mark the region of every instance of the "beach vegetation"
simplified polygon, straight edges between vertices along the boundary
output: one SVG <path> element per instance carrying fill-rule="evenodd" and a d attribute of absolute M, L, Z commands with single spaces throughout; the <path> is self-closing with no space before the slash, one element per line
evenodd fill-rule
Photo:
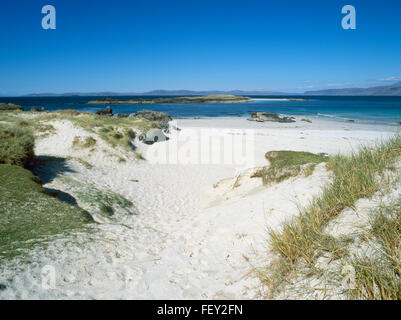
<path fill-rule="evenodd" d="M 324 229 L 333 218 L 337 217 L 345 208 L 355 208 L 355 204 L 358 199 L 372 197 L 374 193 L 382 189 L 388 184 L 388 180 L 381 178 L 389 171 L 394 170 L 393 164 L 396 159 L 401 156 L 401 136 L 396 136 L 386 141 L 379 143 L 373 147 L 364 146 L 348 155 L 337 155 L 327 158 L 326 168 L 333 173 L 332 182 L 323 189 L 321 194 L 313 199 L 310 205 L 300 209 L 299 215 L 292 220 L 285 223 L 279 231 L 269 230 L 269 251 L 275 258 L 263 268 L 255 271 L 262 282 L 269 288 L 270 295 L 286 283 L 291 283 L 291 278 L 295 277 L 299 266 L 303 266 L 311 272 L 316 271 L 315 264 L 318 258 L 327 253 L 333 258 L 347 257 L 348 251 L 349 239 L 335 238 L 325 233 Z M 365 272 L 369 260 L 359 261 L 355 265 L 362 279 L 367 279 Z M 396 240 L 400 237 L 394 218 L 387 220 L 389 231 L 394 231 Z M 383 243 L 387 241 L 395 242 L 387 237 Z M 365 267 L 358 269 L 358 264 Z M 374 225 L 379 226 L 376 219 Z M 383 234 L 378 237 L 386 238 Z M 383 216 L 377 216 L 382 220 Z M 377 228 L 378 232 L 384 232 Z"/>
<path fill-rule="evenodd" d="M 93 137 L 89 136 L 85 137 L 85 138 L 77 136 L 75 136 L 72 143 L 72 147 L 75 149 L 83 149 L 92 148 L 96 145 L 97 141 Z"/>
<path fill-rule="evenodd" d="M 34 154 L 34 136 L 32 132 L 29 128 L 14 126 L 16 125 L 0 125 L 0 164 L 5 164 L 26 166 L 33 158 Z"/>
<path fill-rule="evenodd" d="M 390 299 L 397 300 L 401 300 L 401 200 L 399 199 L 388 204 L 380 206 L 370 219 L 370 227 L 366 235 L 366 240 L 370 249 L 375 254 L 366 254 L 354 255 L 351 259 L 350 264 L 355 271 L 355 288 L 349 292 L 351 298 L 375 300 L 386 300 Z"/>
<path fill-rule="evenodd" d="M 44 245 L 56 236 L 65 235 L 71 232 L 88 227 L 91 220 L 89 213 L 75 205 L 62 201 L 55 197 L 46 193 L 46 190 L 42 187 L 40 179 L 30 171 L 20 166 L 7 164 L 0 164 L 0 252 L 0 262 L 4 259 L 9 259 L 28 252 L 29 250 L 38 245 Z"/>
<path fill-rule="evenodd" d="M 23 111 L 23 108 L 19 105 L 18 105 L 11 103 L 0 103 L 0 111 Z"/>

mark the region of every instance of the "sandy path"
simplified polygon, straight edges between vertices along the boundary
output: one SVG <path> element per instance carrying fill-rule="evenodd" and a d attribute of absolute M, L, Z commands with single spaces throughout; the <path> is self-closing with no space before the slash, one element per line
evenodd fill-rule
<path fill-rule="evenodd" d="M 11 264 L 0 275 L 7 279 L 12 279 L 8 288 L 0 293 L 0 298 L 52 298 L 171 299 L 258 298 L 257 281 L 243 277 L 250 268 L 243 255 L 255 257 L 253 249 L 262 254 L 266 238 L 265 227 L 278 228 L 283 221 L 297 214 L 297 205 L 304 205 L 321 190 L 321 186 L 329 181 L 328 174 L 321 165 L 307 178 L 289 180 L 269 188 L 263 187 L 258 179 L 249 179 L 249 174 L 242 175 L 238 187 L 232 188 L 239 167 L 234 164 L 159 164 L 151 157 L 159 148 L 161 152 L 176 142 L 173 137 L 168 142 L 158 143 L 143 152 L 149 155 L 148 161 L 129 160 L 122 164 L 105 157 L 101 151 L 80 156 L 95 166 L 91 169 L 87 169 L 73 161 L 68 161 L 69 170 L 61 174 L 79 181 L 89 182 L 102 189 L 108 189 L 120 194 L 133 201 L 138 214 L 122 219 L 116 223 L 103 223 L 97 227 L 99 232 L 90 235 L 78 234 L 75 239 L 61 239 L 53 243 L 48 250 L 32 252 L 32 260 L 36 262 L 28 266 Z M 344 128 L 339 125 L 330 130 L 324 129 L 327 124 L 316 123 L 279 129 L 274 123 L 271 128 L 259 125 L 255 140 L 252 162 L 255 166 L 266 164 L 263 156 L 266 151 L 282 149 L 332 153 L 349 151 L 362 143 L 369 143 L 392 134 L 393 129 L 378 131 L 376 127 Z M 74 135 L 84 136 L 89 134 L 67 122 L 56 122 L 57 135 L 39 141 L 35 154 L 64 157 L 75 153 L 70 148 Z M 228 127 L 227 136 L 233 128 L 249 128 L 249 123 L 244 120 L 217 119 L 213 120 L 182 120 L 178 124 L 183 130 L 178 134 L 195 133 L 206 128 Z M 57 286 L 53 289 L 43 290 L 40 281 L 40 269 L 45 264 L 54 266 L 57 273 Z M 57 189 L 64 187 L 55 181 L 47 182 L 46 187 Z M 212 186 L 223 179 L 227 179 L 214 188 Z M 107 145 L 101 145 L 99 149 L 108 149 Z"/>

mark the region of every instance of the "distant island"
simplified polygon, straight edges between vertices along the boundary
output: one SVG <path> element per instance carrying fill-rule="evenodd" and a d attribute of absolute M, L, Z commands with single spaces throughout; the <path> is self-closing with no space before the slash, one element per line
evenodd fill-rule
<path fill-rule="evenodd" d="M 103 97 L 143 96 L 175 96 L 179 97 L 190 96 L 196 97 L 203 96 L 218 96 L 222 95 L 227 96 L 274 96 L 281 97 L 304 96 L 302 95 L 311 96 L 319 95 L 324 96 L 401 96 L 401 82 L 397 82 L 390 85 L 361 88 L 348 88 L 326 89 L 311 91 L 307 91 L 303 93 L 296 93 L 280 92 L 264 90 L 230 90 L 226 91 L 216 90 L 199 91 L 189 90 L 154 90 L 146 92 L 114 92 L 110 91 L 102 92 L 78 92 L 56 93 L 34 93 L 22 96 L 24 97 L 101 97 L 98 99 L 104 99 Z"/>
<path fill-rule="evenodd" d="M 308 95 L 334 96 L 401 96 L 401 82 L 397 82 L 393 84 L 385 86 L 378 86 L 366 88 L 352 88 L 330 89 L 314 91 L 307 91 L 303 94 Z"/>
<path fill-rule="evenodd" d="M 55 93 L 32 93 L 23 96 L 26 97 L 68 97 L 73 96 L 80 97 L 78 96 L 92 97 L 97 96 L 101 97 L 114 96 L 112 97 L 121 96 L 197 96 L 220 95 L 224 95 L 247 96 L 251 95 L 254 96 L 287 96 L 298 95 L 300 94 L 262 90 L 230 90 L 226 91 L 218 90 L 208 90 L 204 91 L 186 90 L 163 90 L 159 89 L 145 92 L 114 92 L 110 91 L 96 92 L 77 92 Z"/>
<path fill-rule="evenodd" d="M 252 99 L 248 97 L 239 96 L 231 95 L 210 95 L 206 96 L 186 97 L 153 98 L 147 99 L 140 98 L 124 100 L 109 98 L 102 98 L 94 100 L 88 102 L 88 104 L 157 104 L 176 103 L 180 104 L 197 103 L 225 103 L 229 104 L 234 103 L 246 103 L 252 101 Z"/>

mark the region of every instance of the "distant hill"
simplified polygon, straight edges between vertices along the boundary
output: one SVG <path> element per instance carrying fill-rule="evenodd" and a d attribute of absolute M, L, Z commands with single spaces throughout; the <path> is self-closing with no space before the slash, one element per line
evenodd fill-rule
<path fill-rule="evenodd" d="M 401 82 L 398 82 L 391 85 L 383 86 L 379 86 L 367 88 L 350 88 L 334 89 L 330 89 L 314 91 L 307 91 L 303 94 L 308 95 L 319 95 L 326 96 L 324 95 L 335 96 L 401 96 Z"/>
<path fill-rule="evenodd" d="M 194 96 L 217 95 L 262 95 L 260 96 L 269 95 L 281 95 L 285 96 L 292 95 L 297 95 L 292 93 L 276 92 L 272 91 L 254 90 L 248 91 L 244 90 L 218 91 L 212 91 L 214 90 L 205 91 L 179 90 L 154 90 L 140 93 L 136 92 L 92 92 L 80 93 L 74 92 L 58 94 L 50 93 L 37 93 L 25 95 L 25 97 L 52 97 L 75 96 L 101 96 L 105 97 L 114 96 Z"/>
<path fill-rule="evenodd" d="M 48 93 L 37 93 L 25 95 L 25 97 L 52 97 L 81 96 L 103 97 L 122 96 L 196 96 L 219 95 L 256 96 L 298 96 L 303 94 L 260 90 L 232 90 L 226 91 L 212 90 L 204 91 L 182 90 L 153 90 L 146 92 L 76 92 L 64 93 L 60 94 Z M 366 88 L 352 88 L 330 89 L 304 92 L 304 95 L 340 96 L 401 96 L 401 81 L 391 85 Z"/>

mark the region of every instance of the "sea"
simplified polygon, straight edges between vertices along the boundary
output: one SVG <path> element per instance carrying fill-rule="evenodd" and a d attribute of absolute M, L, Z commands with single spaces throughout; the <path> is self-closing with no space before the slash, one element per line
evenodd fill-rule
<path fill-rule="evenodd" d="M 335 121 L 352 121 L 360 123 L 396 125 L 401 125 L 401 97 L 355 96 L 340 97 L 334 96 L 292 96 L 288 97 L 282 96 L 249 96 L 254 98 L 263 99 L 303 98 L 307 101 L 290 101 L 278 100 L 274 101 L 260 100 L 238 104 L 214 104 L 210 103 L 198 104 L 153 104 L 149 105 L 137 104 L 126 104 L 110 105 L 114 113 L 130 113 L 145 109 L 167 112 L 175 118 L 188 118 L 199 117 L 203 118 L 214 117 L 248 117 L 251 112 L 259 111 L 275 113 L 283 115 L 289 115 L 328 119 Z M 58 96 L 56 97 L 0 97 L 0 102 L 14 103 L 22 106 L 25 110 L 29 110 L 33 107 L 39 108 L 44 107 L 47 111 L 51 111 L 71 109 L 79 111 L 92 112 L 102 109 L 107 105 L 88 104 L 89 101 L 102 98 L 98 96 Z M 114 98 L 118 99 L 151 98 L 157 98 L 161 96 L 119 96 Z"/>

